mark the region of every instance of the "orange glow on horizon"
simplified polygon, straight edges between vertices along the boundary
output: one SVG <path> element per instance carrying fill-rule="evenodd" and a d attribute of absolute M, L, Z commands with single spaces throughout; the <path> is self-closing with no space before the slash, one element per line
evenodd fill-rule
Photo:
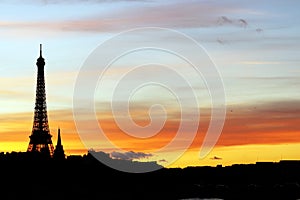
<path fill-rule="evenodd" d="M 300 121 L 297 117 L 300 113 L 292 113 L 296 117 L 291 117 L 291 112 L 285 115 L 281 113 L 280 119 L 275 115 L 264 113 L 259 114 L 255 111 L 249 112 L 248 113 L 235 111 L 235 113 L 228 113 L 223 131 L 215 147 L 208 157 L 199 162 L 199 151 L 209 123 L 209 117 L 203 114 L 199 126 L 199 130 L 192 144 L 185 154 L 176 162 L 170 166 L 183 166 L 199 164 L 204 165 L 215 165 L 217 161 L 223 164 L 244 163 L 254 162 L 258 155 L 262 158 L 276 161 L 280 159 L 279 152 L 282 151 L 287 158 L 300 159 L 300 155 L 294 152 L 300 152 L 300 132 L 298 129 Z M 105 132 L 107 137 L 116 145 L 120 148 L 129 151 L 146 152 L 155 154 L 155 151 L 169 143 L 174 138 L 179 125 L 179 120 L 173 119 L 166 122 L 164 128 L 156 135 L 147 139 L 143 139 L 133 138 L 122 132 L 110 115 L 106 112 L 105 119 L 100 119 L 99 123 Z M 4 114 L 0 115 L 2 122 L 0 132 L 0 151 L 4 152 L 17 151 L 26 151 L 32 126 L 32 112 L 22 113 Z M 61 127 L 62 142 L 67 155 L 76 154 L 84 155 L 88 150 L 84 145 L 76 129 L 71 110 L 58 110 L 49 112 L 49 122 L 52 139 L 54 146 L 56 145 L 57 127 Z M 170 152 L 166 152 L 162 155 L 158 155 L 160 160 L 166 160 L 171 154 L 176 153 L 176 148 Z M 225 160 L 214 160 L 210 159 L 214 153 L 218 156 L 229 158 Z M 146 125 L 149 121 L 144 120 L 135 120 L 140 124 Z M 181 141 L 176 141 L 179 149 L 181 146 Z M 187 130 L 187 140 L 190 134 Z M 171 116 L 180 116 L 175 113 Z M 240 156 L 243 151 L 245 156 Z M 271 152 L 278 153 L 276 156 Z M 293 152 L 289 152 L 292 148 Z M 257 152 L 261 149 L 260 153 Z"/>

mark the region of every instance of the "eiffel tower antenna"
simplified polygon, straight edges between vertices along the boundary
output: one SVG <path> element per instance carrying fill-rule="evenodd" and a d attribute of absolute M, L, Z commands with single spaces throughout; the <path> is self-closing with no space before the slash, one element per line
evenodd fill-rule
<path fill-rule="evenodd" d="M 40 44 L 40 57 L 42 57 L 42 44 Z"/>

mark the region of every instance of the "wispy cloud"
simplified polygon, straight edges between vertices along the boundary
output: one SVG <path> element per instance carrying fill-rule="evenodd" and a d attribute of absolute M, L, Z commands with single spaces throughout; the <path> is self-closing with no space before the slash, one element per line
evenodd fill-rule
<path fill-rule="evenodd" d="M 254 104 L 234 105 L 228 105 L 228 110 L 233 112 L 228 112 L 224 128 L 217 145 L 222 146 L 228 146 L 252 144 L 270 144 L 293 143 L 300 142 L 300 125 L 300 107 L 299 100 L 280 100 L 282 101 L 264 102 Z M 108 111 L 99 113 L 99 116 L 105 115 L 104 118 L 99 119 L 99 124 L 109 139 L 117 146 L 128 151 L 124 153 L 115 152 L 111 155 L 116 158 L 130 160 L 151 157 L 152 154 L 139 152 L 154 152 L 169 143 L 176 135 L 180 122 L 180 115 L 174 114 L 172 118 L 167 120 L 162 130 L 154 136 L 143 140 L 131 137 L 124 133 L 116 123 L 113 116 Z M 33 112 L 22 113 L 0 114 L 1 126 L 0 133 L 0 141 L 10 142 L 12 146 L 18 145 L 22 141 L 25 149 L 27 144 L 32 125 Z M 56 134 L 58 125 L 62 129 L 63 141 L 66 148 L 77 149 L 84 149 L 74 123 L 72 110 L 50 110 L 49 113 L 50 126 L 53 137 L 53 141 L 56 141 Z M 204 110 L 201 114 L 198 133 L 192 144 L 191 148 L 199 149 L 203 141 L 210 119 L 210 113 Z M 180 140 L 176 140 L 176 148 L 180 149 L 182 145 Z M 189 139 L 190 130 L 186 127 L 186 139 Z M 143 123 L 147 124 L 149 120 L 143 119 Z M 86 121 L 86 128 L 89 128 L 89 121 Z M 140 112 L 141 107 L 136 111 Z M 136 112 L 133 108 L 132 113 Z M 174 117 L 178 116 L 177 121 Z"/>
<path fill-rule="evenodd" d="M 114 151 L 110 153 L 110 155 L 113 159 L 130 160 L 137 160 L 145 158 L 149 158 L 149 157 L 153 156 L 153 154 L 140 152 L 128 151 L 130 152 L 118 152 Z"/>
<path fill-rule="evenodd" d="M 269 144 L 292 143 L 299 142 L 300 120 L 299 122 L 300 110 L 300 106 L 299 101 L 277 100 L 279 101 L 259 102 L 255 104 L 228 105 L 228 110 L 225 125 L 217 145 L 223 146 L 253 144 Z M 180 121 L 180 114 L 174 110 L 170 113 L 173 117 L 167 119 L 162 130 L 153 137 L 147 138 L 147 140 L 142 140 L 130 137 L 121 130 L 119 126 L 115 123 L 113 115 L 107 111 L 99 113 L 99 116 L 106 116 L 98 121 L 99 123 L 109 139 L 115 143 L 118 146 L 128 150 L 142 151 L 144 150 L 153 151 L 162 147 L 172 140 L 176 133 L 177 133 Z M 192 148 L 199 148 L 202 144 L 204 137 L 210 121 L 210 114 L 209 110 L 202 109 L 199 125 L 198 133 L 192 144 Z M 150 119 L 142 118 L 138 121 L 134 121 L 138 124 L 148 124 Z M 140 113 L 142 109 L 147 109 L 142 107 L 137 106 L 136 111 L 134 106 L 131 112 L 134 116 L 135 112 Z M 185 127 L 186 139 L 189 139 L 190 133 L 189 126 Z M 177 140 L 177 147 L 181 149 L 182 141 Z"/>
<path fill-rule="evenodd" d="M 246 27 L 248 26 L 248 22 L 244 19 L 232 19 L 225 16 L 221 16 L 221 18 L 220 16 L 217 22 L 217 24 L 222 25 L 232 25 L 242 27 Z"/>
<path fill-rule="evenodd" d="M 244 19 L 230 17 L 232 18 L 224 17 L 231 13 L 236 13 L 240 8 L 232 4 L 221 4 L 223 3 L 216 4 L 208 2 L 202 2 L 190 1 L 185 3 L 180 2 L 160 4 L 156 3 L 146 4 L 142 6 L 138 7 L 127 8 L 122 10 L 118 10 L 118 16 L 114 13 L 102 15 L 96 15 L 84 18 L 74 19 L 64 19 L 60 21 L 6 21 L 0 22 L 0 27 L 5 28 L 20 28 L 43 29 L 58 31 L 73 31 L 106 32 L 145 26 L 158 26 L 172 28 L 191 28 L 212 27 L 222 25 L 231 25 L 242 27 L 246 27 L 249 23 Z M 55 3 L 59 1 L 44 1 L 47 3 Z M 90 1 L 93 2 L 108 2 L 106 1 Z M 66 3 L 70 1 L 62 1 Z"/>
<path fill-rule="evenodd" d="M 150 0 L 28 0 L 30 1 L 26 1 L 26 4 L 30 3 L 32 4 L 39 5 L 43 5 L 60 4 L 69 4 L 69 5 L 86 3 L 87 4 L 91 4 L 106 3 L 123 2 L 147 2 Z M 24 3 L 24 1 L 18 0 L 13 0 L 9 1 L 5 0 L 1 2 L 4 3 L 16 3 L 20 4 Z"/>
<path fill-rule="evenodd" d="M 166 163 L 168 162 L 166 159 L 162 159 L 157 162 Z"/>
<path fill-rule="evenodd" d="M 280 65 L 284 64 L 282 62 L 278 62 L 277 60 L 277 62 L 273 61 L 241 61 L 243 62 L 239 62 L 239 64 L 246 65 Z"/>
<path fill-rule="evenodd" d="M 217 156 L 215 156 L 209 159 L 213 160 L 222 160 L 222 158 Z"/>
<path fill-rule="evenodd" d="M 287 100 L 258 103 L 256 105 L 240 106 L 229 106 L 229 109 L 233 112 L 228 112 L 227 119 L 221 137 L 219 141 L 219 145 L 226 145 L 257 144 L 271 144 L 292 143 L 299 142 L 300 121 L 298 116 L 300 116 L 300 106 L 299 101 Z"/>

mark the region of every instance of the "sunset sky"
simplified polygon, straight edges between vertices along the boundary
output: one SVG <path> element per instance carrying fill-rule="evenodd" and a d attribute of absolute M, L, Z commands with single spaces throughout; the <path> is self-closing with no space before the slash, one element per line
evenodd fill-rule
<path fill-rule="evenodd" d="M 143 50 L 134 52 L 115 62 L 107 74 L 103 83 L 99 81 L 95 91 L 95 111 L 99 124 L 106 135 L 118 148 L 135 153 L 136 158 L 143 160 L 155 160 L 168 167 L 183 167 L 193 165 L 230 165 L 236 163 L 254 163 L 258 161 L 278 161 L 282 159 L 300 159 L 300 23 L 299 2 L 294 0 L 280 1 L 255 0 L 251 1 L 208 1 L 197 1 L 115 0 L 29 0 L 25 2 L 20 0 L 4 1 L 0 3 L 0 146 L 2 152 L 26 151 L 32 129 L 37 69 L 35 64 L 39 54 L 39 43 L 43 44 L 43 56 L 45 60 L 47 103 L 49 124 L 54 146 L 57 139 L 57 127 L 61 128 L 62 140 L 66 154 L 83 154 L 95 144 L 95 149 L 111 153 L 116 157 L 123 158 L 115 150 L 107 147 L 93 138 L 83 142 L 74 123 L 73 94 L 77 76 L 91 53 L 105 41 L 131 29 L 146 27 L 158 27 L 176 31 L 198 42 L 207 54 L 201 55 L 212 60 L 222 77 L 226 99 L 226 117 L 223 130 L 215 147 L 205 158 L 199 159 L 199 152 L 210 121 L 211 112 L 210 95 L 204 80 L 196 76 L 189 65 L 178 57 L 163 51 Z M 122 131 L 115 122 L 116 115 L 123 114 L 121 106 L 117 113 L 111 113 L 109 100 L 113 92 L 112 87 L 133 66 L 147 64 L 142 71 L 137 71 L 121 84 L 123 89 L 152 78 L 170 83 L 175 90 L 183 95 L 184 102 L 190 105 L 187 111 L 193 117 L 193 111 L 198 110 L 201 114 L 199 119 L 194 119 L 200 127 L 191 145 L 176 162 L 171 162 L 171 157 L 179 152 L 184 141 L 175 141 L 176 147 L 166 151 L 156 152 L 174 138 L 181 121 L 178 100 L 168 89 L 155 84 L 143 87 L 133 95 L 130 101 L 130 115 L 138 125 L 145 126 L 150 123 L 149 108 L 154 104 L 163 106 L 167 116 L 163 128 L 155 135 L 146 139 L 133 138 Z M 192 102 L 194 97 L 190 96 L 185 87 L 161 66 L 166 64 L 170 69 L 179 70 L 189 82 L 194 90 L 198 106 L 193 106 Z M 179 46 L 191 55 L 197 54 L 184 44 L 177 42 L 176 38 L 169 37 L 157 30 L 154 38 L 167 46 Z M 111 48 L 121 48 L 136 42 L 139 37 L 146 42 L 152 39 L 135 34 Z M 162 109 L 151 112 L 153 119 L 163 118 Z M 91 127 L 89 118 L 86 118 L 86 129 L 95 132 Z M 116 105 L 121 105 L 124 100 L 121 93 Z M 190 129 L 186 127 L 186 140 L 191 136 Z M 104 55 L 114 49 L 99 49 Z M 147 129 L 139 134 L 146 134 L 152 130 Z M 201 68 L 209 64 L 203 61 Z M 122 115 L 121 121 L 127 117 Z"/>

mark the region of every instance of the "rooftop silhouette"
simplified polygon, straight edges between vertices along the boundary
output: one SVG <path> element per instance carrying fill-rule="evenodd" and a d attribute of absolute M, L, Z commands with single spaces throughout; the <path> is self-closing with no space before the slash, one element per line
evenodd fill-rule
<path fill-rule="evenodd" d="M 82 155 L 71 155 L 62 160 L 58 160 L 50 158 L 32 156 L 32 154 L 27 152 L 13 152 L 9 153 L 0 153 L 0 169 L 2 173 L 0 186 L 1 188 L 1 197 L 5 199 L 14 199 L 23 198 L 25 193 L 35 197 L 42 196 L 46 199 L 54 199 L 60 196 L 69 199 L 170 199 L 205 198 L 236 199 L 295 199 L 300 198 L 300 161 L 283 160 L 279 162 L 258 162 L 255 164 L 238 164 L 224 167 L 220 165 L 215 167 L 208 166 L 204 166 L 180 168 L 162 168 L 153 172 L 141 173 L 128 173 L 115 170 L 101 163 L 93 156 L 89 153 Z M 132 165 L 143 164 L 136 162 L 119 160 L 116 162 L 131 162 Z"/>

